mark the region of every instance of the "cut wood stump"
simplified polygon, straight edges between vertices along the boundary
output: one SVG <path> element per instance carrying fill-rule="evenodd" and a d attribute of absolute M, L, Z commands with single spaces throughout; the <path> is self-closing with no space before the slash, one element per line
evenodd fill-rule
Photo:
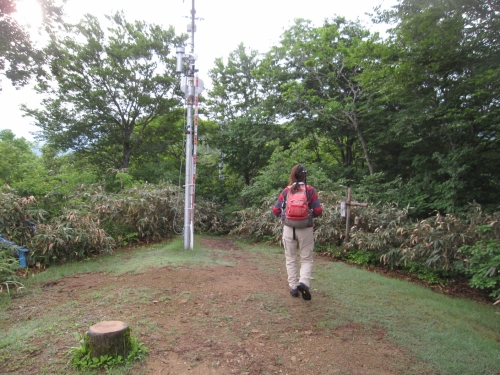
<path fill-rule="evenodd" d="M 126 323 L 119 321 L 103 321 L 90 327 L 86 334 L 86 338 L 91 357 L 95 357 L 99 358 L 104 355 L 108 355 L 114 357 L 123 356 L 121 357 L 126 358 L 131 346 L 130 329 Z"/>

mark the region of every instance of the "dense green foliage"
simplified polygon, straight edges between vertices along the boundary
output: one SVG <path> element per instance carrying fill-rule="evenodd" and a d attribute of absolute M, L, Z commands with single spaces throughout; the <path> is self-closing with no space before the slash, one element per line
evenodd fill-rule
<path fill-rule="evenodd" d="M 23 138 L 15 138 L 15 136 L 11 130 L 0 130 L 0 183 L 12 184 L 22 181 L 29 172 L 34 166 L 36 158 L 30 144 Z"/>
<path fill-rule="evenodd" d="M 364 133 L 364 124 L 359 120 L 362 112 L 363 89 L 359 83 L 358 77 L 363 70 L 360 59 L 356 57 L 361 46 L 369 40 L 369 32 L 356 23 L 348 22 L 342 18 L 326 21 L 322 27 L 313 27 L 309 21 L 299 19 L 294 26 L 284 32 L 279 46 L 272 48 L 257 73 L 279 89 L 274 98 L 280 105 L 277 109 L 277 115 L 292 118 L 292 131 L 296 137 L 301 135 L 312 140 L 310 147 L 315 153 L 314 161 L 324 161 L 324 155 L 329 154 L 344 168 L 348 170 L 355 164 L 356 153 L 354 149 L 360 146 L 358 152 L 365 159 L 369 174 L 375 173 Z"/>
<path fill-rule="evenodd" d="M 482 238 L 473 245 L 465 245 L 460 248 L 459 252 L 465 254 L 466 258 L 463 265 L 465 273 L 471 277 L 470 284 L 474 287 L 483 289 L 492 290 L 491 295 L 500 300 L 500 243 L 486 234 L 490 234 L 493 229 L 489 226 L 477 227 L 477 231 L 483 235 Z"/>
<path fill-rule="evenodd" d="M 174 46 L 183 42 L 185 36 L 176 36 L 172 26 L 167 31 L 156 25 L 149 25 L 143 22 L 128 23 L 121 12 L 107 18 L 111 23 L 107 34 L 103 31 L 96 17 L 88 15 L 79 23 L 71 27 L 65 36 L 51 41 L 45 52 L 50 58 L 51 81 L 39 80 L 37 92 L 47 94 L 41 110 L 24 109 L 28 114 L 36 119 L 36 123 L 41 129 L 38 137 L 61 150 L 74 152 L 93 159 L 93 163 L 105 170 L 106 165 L 115 168 L 128 168 L 131 156 L 141 140 L 145 130 L 152 121 L 163 115 L 170 117 L 170 122 L 181 116 L 175 108 L 180 106 L 179 88 L 176 89 L 175 62 L 170 54 Z"/>
<path fill-rule="evenodd" d="M 10 246 L 5 246 L 0 243 L 0 293 L 5 292 L 10 294 L 10 290 L 16 290 L 19 288 L 23 287 L 23 286 L 16 274 L 16 270 L 19 269 L 19 262 L 15 256 L 15 250 Z"/>
<path fill-rule="evenodd" d="M 378 122 L 385 127 L 383 143 L 377 146 L 382 169 L 391 179 L 398 175 L 408 184 L 404 195 L 411 194 L 419 200 L 417 209 L 419 213 L 437 209 L 443 212 L 455 212 L 474 200 L 493 208 L 499 203 L 499 174 L 495 172 L 499 167 L 499 93 L 498 89 L 500 46 L 498 38 L 500 19 L 496 10 L 500 5 L 498 1 L 473 0 L 433 1 L 414 1 L 404 0 L 390 12 L 383 13 L 382 19 L 391 20 L 395 24 L 388 40 L 370 47 L 374 52 L 361 80 L 368 90 L 373 101 L 370 107 L 377 111 Z"/>
<path fill-rule="evenodd" d="M 43 66 L 45 56 L 43 52 L 36 47 L 30 37 L 29 30 L 26 29 L 15 20 L 13 16 L 16 12 L 16 6 L 17 0 L 0 0 L 0 75 L 5 77 L 16 87 L 20 87 L 27 84 L 32 76 L 42 77 L 45 74 Z M 54 0 L 38 0 L 40 6 L 43 14 L 43 28 L 46 33 L 51 34 L 55 27 L 62 23 L 62 19 L 63 11 L 61 5 L 56 5 Z"/>
<path fill-rule="evenodd" d="M 499 201 L 499 174 L 495 172 L 500 168 L 498 133 L 499 85 L 498 63 L 500 21 L 495 11 L 498 1 L 425 1 L 403 0 L 391 10 L 378 13 L 376 19 L 394 23 L 385 40 L 358 24 L 340 17 L 326 21 L 319 27 L 300 19 L 284 32 L 279 43 L 263 56 L 240 45 L 232 54 L 226 65 L 220 59 L 210 72 L 215 88 L 209 92 L 209 116 L 220 124 L 222 158 L 230 154 L 224 166 L 227 174 L 240 175 L 249 188 L 263 179 L 260 175 L 270 172 L 271 159 L 268 148 L 274 149 L 274 153 L 294 149 L 302 155 L 293 159 L 322 170 L 331 181 L 343 181 L 350 186 L 365 186 L 366 176 L 372 176 L 391 187 L 392 193 L 386 195 L 384 200 L 412 206 L 411 216 L 425 218 L 437 209 L 442 214 L 460 212 L 475 200 L 487 210 L 495 210 Z M 267 128 L 262 138 L 261 123 Z M 248 155 L 241 159 L 243 148 Z"/>

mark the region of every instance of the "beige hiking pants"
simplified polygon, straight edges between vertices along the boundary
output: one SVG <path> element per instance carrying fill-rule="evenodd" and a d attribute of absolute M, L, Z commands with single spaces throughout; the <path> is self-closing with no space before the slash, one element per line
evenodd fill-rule
<path fill-rule="evenodd" d="M 295 240 L 293 234 L 293 228 L 285 225 L 283 227 L 283 235 L 282 239 L 285 250 L 286 266 L 288 277 L 288 282 L 291 289 L 295 289 L 300 281 L 301 282 L 309 287 L 313 265 L 314 235 L 313 232 L 313 227 L 301 228 L 295 228 Z M 300 268 L 299 265 L 299 254 L 300 256 Z M 296 250 L 298 245 L 299 251 Z M 300 269 L 300 277 L 299 274 L 299 267 Z"/>

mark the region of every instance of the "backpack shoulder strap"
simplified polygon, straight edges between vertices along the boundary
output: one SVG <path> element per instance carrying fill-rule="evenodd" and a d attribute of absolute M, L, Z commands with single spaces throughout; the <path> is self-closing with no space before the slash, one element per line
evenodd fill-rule
<path fill-rule="evenodd" d="M 285 208 L 288 200 L 288 196 L 290 192 L 291 188 L 294 185 L 289 185 L 291 186 L 288 186 L 283 190 L 288 189 L 284 197 L 284 199 L 282 203 L 282 211 Z"/>
<path fill-rule="evenodd" d="M 288 186 L 287 185 L 287 189 L 288 189 L 286 193 L 285 199 L 285 203 L 286 202 L 293 186 L 293 184 Z"/>

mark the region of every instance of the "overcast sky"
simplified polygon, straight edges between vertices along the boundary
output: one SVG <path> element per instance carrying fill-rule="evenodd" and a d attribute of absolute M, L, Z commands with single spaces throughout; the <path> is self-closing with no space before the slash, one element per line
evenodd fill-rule
<path fill-rule="evenodd" d="M 241 43 L 262 53 L 267 52 L 269 48 L 277 43 L 283 31 L 293 24 L 295 18 L 311 19 L 315 25 L 320 26 L 325 18 L 331 18 L 337 15 L 352 20 L 360 19 L 368 27 L 372 26 L 365 13 L 371 13 L 376 5 L 381 5 L 384 10 L 395 4 L 397 0 L 255 0 L 251 1 L 229 0 L 195 0 L 196 16 L 204 19 L 197 22 L 194 51 L 198 56 L 199 77 L 208 84 L 207 71 L 212 68 L 215 58 L 221 57 L 225 58 Z M 76 22 L 87 12 L 100 17 L 124 9 L 127 21 L 135 19 L 166 26 L 173 25 L 178 34 L 187 32 L 187 25 L 190 21 L 192 0 L 67 0 L 65 9 L 69 19 Z M 32 132 L 37 130 L 31 118 L 23 118 L 19 106 L 24 103 L 31 107 L 38 107 L 40 99 L 29 86 L 16 91 L 4 77 L 0 94 L 0 129 L 10 129 L 19 137 L 24 137 L 29 140 L 33 140 Z M 39 9 L 34 0 L 20 0 L 18 19 L 23 22 L 35 24 L 39 18 Z M 376 31 L 382 32 L 383 28 L 378 27 Z"/>

